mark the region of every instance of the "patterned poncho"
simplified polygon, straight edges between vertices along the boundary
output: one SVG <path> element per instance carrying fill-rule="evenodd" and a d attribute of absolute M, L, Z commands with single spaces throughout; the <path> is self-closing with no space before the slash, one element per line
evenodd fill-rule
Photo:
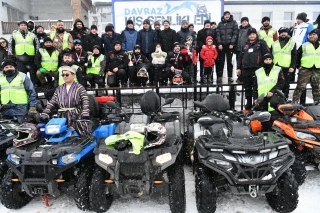
<path fill-rule="evenodd" d="M 53 95 L 51 100 L 48 103 L 46 108 L 43 113 L 49 114 L 53 111 L 54 107 L 65 111 L 59 113 L 63 117 L 67 118 L 69 126 L 75 128 L 79 134 L 84 135 L 90 135 L 90 127 L 89 122 L 83 121 L 72 121 L 72 119 L 79 119 L 82 117 L 89 117 L 89 101 L 87 93 L 85 89 L 81 84 L 74 82 L 70 87 L 67 93 L 67 88 L 65 83 L 58 87 Z"/>

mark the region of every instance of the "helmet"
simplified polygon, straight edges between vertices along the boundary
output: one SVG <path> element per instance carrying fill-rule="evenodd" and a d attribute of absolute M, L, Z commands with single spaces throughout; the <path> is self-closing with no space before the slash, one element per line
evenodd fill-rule
<path fill-rule="evenodd" d="M 22 124 L 15 129 L 18 134 L 17 139 L 16 137 L 13 141 L 14 146 L 19 147 L 33 142 L 37 140 L 40 133 L 40 132 L 35 124 L 29 123 L 25 123 L 23 124 Z"/>
<path fill-rule="evenodd" d="M 162 124 L 158 123 L 152 123 L 147 126 L 146 127 L 145 139 L 144 143 L 144 147 L 145 149 L 148 148 L 161 145 L 162 144 L 163 144 L 166 138 L 166 129 Z"/>
<path fill-rule="evenodd" d="M 175 75 L 173 76 L 172 83 L 178 85 L 182 85 L 183 83 L 183 78 L 181 74 L 181 72 L 177 71 L 175 71 Z"/>
<path fill-rule="evenodd" d="M 137 77 L 141 77 L 148 78 L 148 73 L 145 67 L 142 67 L 137 73 Z"/>

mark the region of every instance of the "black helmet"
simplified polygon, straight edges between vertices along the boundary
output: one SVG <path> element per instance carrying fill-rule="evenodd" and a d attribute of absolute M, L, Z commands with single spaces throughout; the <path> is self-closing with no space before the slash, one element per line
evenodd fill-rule
<path fill-rule="evenodd" d="M 158 95 L 154 91 L 150 90 L 149 90 L 141 97 L 140 106 L 141 106 L 141 110 L 144 114 L 149 116 L 150 115 L 153 113 L 157 113 L 157 111 L 160 107 L 160 99 Z"/>

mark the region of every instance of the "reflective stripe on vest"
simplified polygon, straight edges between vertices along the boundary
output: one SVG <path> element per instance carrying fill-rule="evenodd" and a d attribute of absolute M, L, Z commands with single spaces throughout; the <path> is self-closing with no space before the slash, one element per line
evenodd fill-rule
<path fill-rule="evenodd" d="M 47 50 L 43 48 L 40 48 L 39 51 L 42 57 L 41 60 L 41 66 L 47 70 L 48 71 L 54 71 L 54 72 L 58 70 L 58 58 L 59 52 L 56 50 L 54 50 L 50 56 Z"/>
<path fill-rule="evenodd" d="M 2 74 L 0 76 L 0 81 L 1 93 L 0 91 L 1 97 L 1 104 L 8 104 L 10 100 L 13 104 L 28 104 L 28 96 L 24 86 L 24 82 L 26 77 L 26 74 L 19 72 L 15 78 L 9 83 L 6 78 L 6 76 Z"/>
<path fill-rule="evenodd" d="M 255 74 L 257 78 L 258 90 L 258 98 L 261 94 L 265 94 L 266 97 L 269 91 L 277 84 L 279 73 L 281 70 L 281 68 L 277 66 L 273 66 L 269 74 L 269 76 L 266 76 L 265 71 L 263 67 L 255 71 Z M 270 107 L 270 102 L 268 105 L 268 112 L 276 110 L 274 108 Z"/>
<path fill-rule="evenodd" d="M 294 47 L 295 43 L 292 39 L 289 39 L 289 40 L 285 46 L 282 49 L 279 41 L 275 41 L 272 45 L 272 51 L 274 58 L 273 60 L 274 64 L 277 64 L 282 67 L 289 68 L 289 67 L 291 63 L 291 52 Z"/>
<path fill-rule="evenodd" d="M 59 74 L 59 79 L 58 84 L 60 87 L 63 83 L 64 85 L 64 81 L 62 76 L 61 76 L 63 72 L 62 71 L 61 66 L 58 70 Z M 74 68 L 77 70 L 78 70 L 79 66 L 75 65 L 70 66 Z M 75 73 L 75 82 L 79 82 L 78 81 Z"/>
<path fill-rule="evenodd" d="M 268 36 L 265 31 L 266 30 L 259 30 L 258 35 L 259 33 L 259 38 L 265 40 L 269 48 L 271 47 L 271 46 L 274 41 L 273 40 L 273 35 L 277 32 L 272 28 L 268 30 Z"/>
<path fill-rule="evenodd" d="M 62 50 L 63 50 L 68 47 L 68 39 L 70 34 L 69 33 L 65 31 L 63 37 L 63 41 Z M 56 34 L 56 32 L 51 32 L 50 34 L 50 38 L 54 41 L 52 42 L 56 42 L 54 40 L 54 38 Z"/>
<path fill-rule="evenodd" d="M 309 42 L 307 42 L 302 45 L 302 51 L 301 66 L 305 68 L 312 68 L 314 65 L 316 68 L 320 68 L 320 43 L 319 41 L 319 46 L 316 50 L 313 44 Z"/>
<path fill-rule="evenodd" d="M 88 67 L 86 71 L 87 74 L 91 73 L 94 74 L 98 75 L 100 72 L 101 68 L 100 64 L 102 63 L 100 62 L 104 60 L 104 55 L 101 54 L 94 62 L 94 58 L 95 57 L 91 56 L 91 60 L 90 58 L 92 65 L 92 67 Z"/>
<path fill-rule="evenodd" d="M 27 34 L 25 38 L 24 39 L 20 31 L 15 32 L 17 33 L 13 33 L 13 37 L 15 41 L 15 54 L 19 56 L 24 54 L 25 53 L 30 56 L 34 56 L 35 54 L 35 48 L 33 43 L 35 38 L 35 36 L 33 33 L 29 32 Z"/>

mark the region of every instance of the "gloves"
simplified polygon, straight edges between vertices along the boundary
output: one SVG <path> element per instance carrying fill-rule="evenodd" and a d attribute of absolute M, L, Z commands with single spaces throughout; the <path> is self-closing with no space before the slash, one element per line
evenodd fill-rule
<path fill-rule="evenodd" d="M 33 117 L 38 113 L 36 109 L 36 107 L 32 106 L 29 108 L 28 115 L 29 117 Z"/>
<path fill-rule="evenodd" d="M 44 121 L 48 121 L 49 119 L 49 115 L 45 113 L 41 113 L 40 116 L 40 120 Z"/>
<path fill-rule="evenodd" d="M 48 71 L 44 68 L 42 66 L 39 70 L 42 74 L 46 74 L 47 72 Z"/>

